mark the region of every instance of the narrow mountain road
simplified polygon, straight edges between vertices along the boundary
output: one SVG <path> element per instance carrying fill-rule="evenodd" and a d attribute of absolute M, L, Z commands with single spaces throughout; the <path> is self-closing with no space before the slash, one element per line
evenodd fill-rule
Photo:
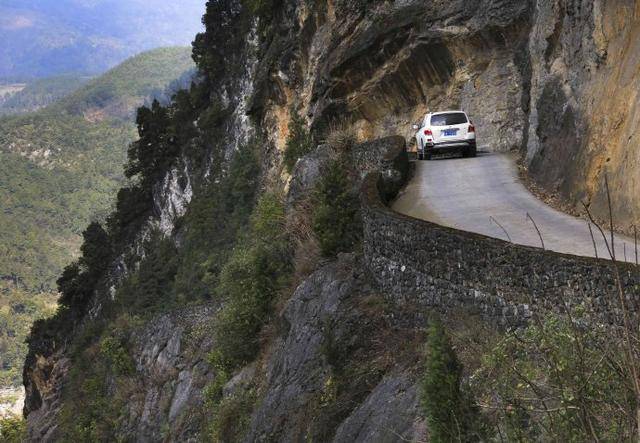
<path fill-rule="evenodd" d="M 595 256 L 593 241 L 586 221 L 555 210 L 538 199 L 528 191 L 519 179 L 514 155 L 480 152 L 477 158 L 450 158 L 417 162 L 415 175 L 393 204 L 393 209 L 407 215 L 462 230 L 474 232 L 524 245 L 540 247 L 541 241 L 533 223 L 526 215 L 529 214 L 540 230 L 546 249 L 581 256 Z M 635 248 L 633 239 L 616 235 L 615 249 L 617 260 L 635 262 Z M 609 258 L 609 253 L 601 235 L 594 225 L 593 230 L 599 258 Z"/>

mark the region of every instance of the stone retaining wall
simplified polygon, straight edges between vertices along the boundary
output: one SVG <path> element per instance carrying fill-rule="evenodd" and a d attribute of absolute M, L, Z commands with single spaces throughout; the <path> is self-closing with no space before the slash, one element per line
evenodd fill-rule
<path fill-rule="evenodd" d="M 502 326 L 517 326 L 525 324 L 534 310 L 565 311 L 567 307 L 584 309 L 582 316 L 599 322 L 620 323 L 620 313 L 612 261 L 567 255 L 514 244 L 477 234 L 456 230 L 394 212 L 387 205 L 408 178 L 409 165 L 404 138 L 391 137 L 384 139 L 388 146 L 380 171 L 369 173 L 364 179 L 361 191 L 363 211 L 365 260 L 372 274 L 385 292 L 401 303 L 411 303 L 423 308 L 436 308 L 443 311 L 460 308 L 479 314 Z M 620 264 L 618 266 L 629 306 L 635 309 L 640 299 L 640 275 L 634 265 Z"/>

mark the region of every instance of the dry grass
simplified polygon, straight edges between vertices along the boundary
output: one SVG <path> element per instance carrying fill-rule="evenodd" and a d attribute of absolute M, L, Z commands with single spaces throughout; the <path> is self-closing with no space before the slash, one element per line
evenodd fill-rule
<path fill-rule="evenodd" d="M 289 212 L 286 223 L 286 229 L 294 245 L 294 272 L 290 286 L 285 292 L 278 304 L 278 308 L 282 308 L 290 296 L 303 281 L 307 277 L 319 267 L 323 260 L 318 242 L 315 237 L 312 226 L 313 214 L 314 209 L 313 204 L 313 198 L 309 195 L 307 198 L 297 203 L 294 209 Z"/>
<path fill-rule="evenodd" d="M 357 136 L 353 127 L 344 122 L 332 124 L 329 129 L 328 133 L 324 142 L 333 148 L 337 156 L 350 152 L 352 148 L 357 142 Z"/>

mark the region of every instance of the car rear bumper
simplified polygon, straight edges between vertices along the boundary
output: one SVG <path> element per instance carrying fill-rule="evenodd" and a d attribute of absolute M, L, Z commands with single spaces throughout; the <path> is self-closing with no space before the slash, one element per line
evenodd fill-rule
<path fill-rule="evenodd" d="M 461 140 L 459 141 L 444 142 L 438 143 L 425 145 L 425 151 L 430 152 L 442 153 L 459 151 L 463 149 L 473 148 L 476 147 L 476 140 Z"/>

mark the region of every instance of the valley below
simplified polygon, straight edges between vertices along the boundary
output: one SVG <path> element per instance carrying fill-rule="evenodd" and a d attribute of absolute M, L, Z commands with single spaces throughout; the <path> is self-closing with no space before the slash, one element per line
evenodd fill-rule
<path fill-rule="evenodd" d="M 167 48 L 142 54 L 92 81 L 71 76 L 38 81 L 32 84 L 12 88 L 13 94 L 0 105 L 0 111 L 11 109 L 11 115 L 0 116 L 0 199 L 2 206 L 0 217 L 0 364 L 0 408 L 6 413 L 12 412 L 21 414 L 25 395 L 22 386 L 22 368 L 27 348 L 25 341 L 34 321 L 53 315 L 57 308 L 56 280 L 63 270 L 78 254 L 83 231 L 90 220 L 103 219 L 112 206 L 116 192 L 124 180 L 122 168 L 128 144 L 135 139 L 134 113 L 137 107 L 156 97 L 163 99 L 192 67 L 189 48 Z M 86 117 L 89 113 L 102 115 L 100 119 L 92 121 Z"/>

